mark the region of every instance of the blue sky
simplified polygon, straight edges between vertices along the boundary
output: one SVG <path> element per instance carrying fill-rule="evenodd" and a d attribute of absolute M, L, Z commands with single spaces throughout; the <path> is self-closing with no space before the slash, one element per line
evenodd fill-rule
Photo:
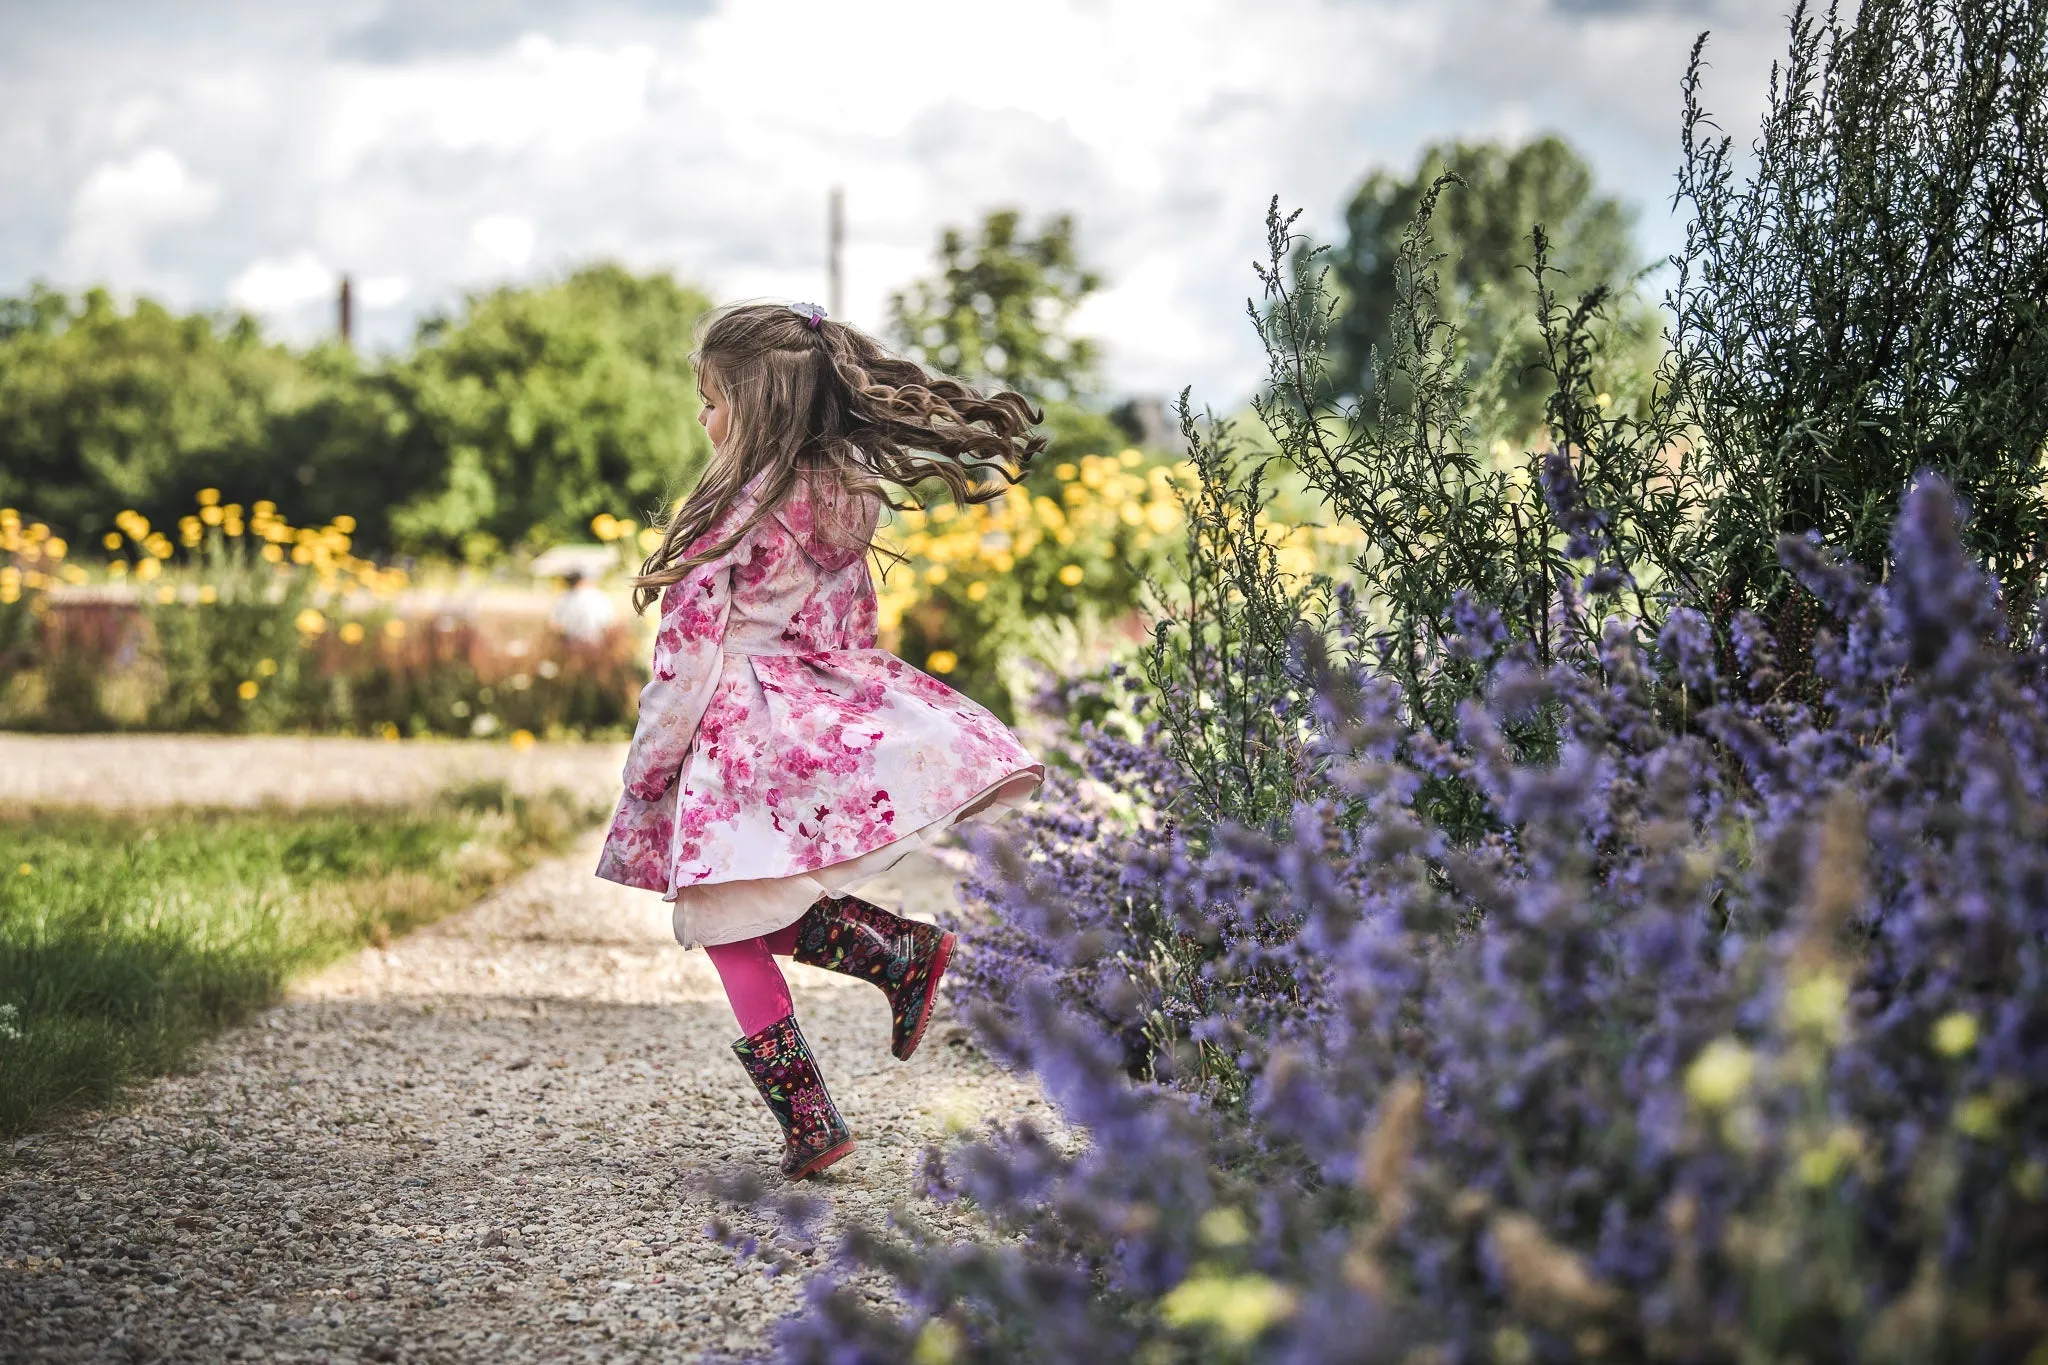
<path fill-rule="evenodd" d="M 40 279 L 71 289 L 96 281 L 186 307 L 250 309 L 277 334 L 302 341 L 331 326 L 335 276 L 353 274 L 370 345 L 402 345 L 419 317 L 497 281 L 543 278 L 598 255 L 670 270 L 721 297 L 822 297 L 826 189 L 847 188 L 849 318 L 879 327 L 889 293 L 926 269 L 936 232 L 999 205 L 1077 214 L 1084 251 L 1110 281 L 1079 322 L 1106 345 L 1109 383 L 1118 391 L 1168 393 L 1192 383 L 1199 399 L 1230 407 L 1251 388 L 1259 357 L 1242 313 L 1269 197 L 1304 208 L 1306 227 L 1331 230 L 1354 183 L 1376 164 L 1405 168 L 1432 139 L 1562 132 L 1589 156 L 1604 188 L 1638 206 L 1644 249 L 1661 255 L 1680 239 L 1667 207 L 1677 152 L 1678 79 L 1696 33 L 1711 29 L 1709 104 L 1747 142 L 1785 26 L 1775 0 L 1036 0 L 1015 4 L 941 0 L 556 0 L 295 3 L 0 0 L 0 293 Z"/>

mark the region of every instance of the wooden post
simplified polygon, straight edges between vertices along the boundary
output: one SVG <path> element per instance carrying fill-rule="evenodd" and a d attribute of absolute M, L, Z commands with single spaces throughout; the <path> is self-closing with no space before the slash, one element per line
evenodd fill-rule
<path fill-rule="evenodd" d="M 834 318 L 843 321 L 843 256 L 844 234 L 844 196 L 842 186 L 833 186 L 829 192 L 828 207 L 828 313 Z"/>
<path fill-rule="evenodd" d="M 352 285 L 350 277 L 345 274 L 340 278 L 338 304 L 338 327 L 340 340 L 344 346 L 351 346 L 353 326 Z"/>

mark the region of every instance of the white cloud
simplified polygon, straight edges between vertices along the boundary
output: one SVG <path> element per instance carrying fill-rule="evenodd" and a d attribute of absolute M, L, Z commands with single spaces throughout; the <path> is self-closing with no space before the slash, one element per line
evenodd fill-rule
<path fill-rule="evenodd" d="M 471 227 L 470 236 L 488 268 L 512 271 L 519 271 L 532 259 L 537 233 L 532 220 L 515 215 L 495 214 L 478 219 Z"/>
<path fill-rule="evenodd" d="M 262 315 L 275 315 L 288 312 L 310 302 L 334 297 L 338 284 L 337 274 L 310 249 L 302 249 L 284 257 L 263 258 L 252 263 L 230 282 L 227 292 L 229 300 L 238 307 Z"/>
<path fill-rule="evenodd" d="M 84 177 L 73 198 L 70 229 L 64 245 L 68 264 L 81 274 L 103 276 L 123 285 L 141 284 L 145 274 L 144 251 L 149 237 L 160 227 L 207 218 L 219 200 L 219 187 L 194 177 L 176 153 L 162 146 L 150 146 L 125 160 L 102 162 Z"/>
<path fill-rule="evenodd" d="M 188 303 L 259 299 L 281 333 L 309 340 L 332 325 L 323 306 L 337 270 L 354 275 L 370 344 L 401 343 L 419 313 L 453 306 L 461 288 L 605 256 L 705 285 L 716 297 L 823 298 L 825 196 L 834 183 L 847 188 L 847 318 L 879 328 L 889 294 L 929 269 L 935 233 L 1000 205 L 1076 214 L 1082 250 L 1109 282 L 1081 319 L 1106 345 L 1111 388 L 1171 393 L 1193 382 L 1199 400 L 1230 406 L 1259 376 L 1259 354 L 1242 312 L 1269 197 L 1305 207 L 1310 230 L 1334 233 L 1346 193 L 1372 164 L 1409 165 L 1426 140 L 1560 129 L 1587 151 L 1604 186 L 1645 206 L 1645 240 L 1661 250 L 1674 236 L 1662 213 L 1676 146 L 1677 80 L 1696 25 L 1676 3 L 1604 8 L 1546 0 L 947 0 L 793 0 L 658 6 L 510 1 L 486 7 L 379 5 L 228 10 L 115 34 L 81 14 L 29 53 L 0 46 L 0 145 L 25 191 L 0 208 L 0 291 L 37 277 L 180 290 Z M 1742 143 L 1782 28 L 1774 0 L 1719 0 L 1710 95 Z"/>
<path fill-rule="evenodd" d="M 636 42 L 609 49 L 561 44 L 531 33 L 503 51 L 454 59 L 439 58 L 397 68 L 346 66 L 332 73 L 327 106 L 320 116 L 320 168 L 329 177 L 345 177 L 370 158 L 411 150 L 505 154 L 524 152 L 558 156 L 615 140 L 631 131 L 645 120 L 648 77 L 657 59 L 654 49 Z"/>
<path fill-rule="evenodd" d="M 363 279 L 355 294 L 365 309 L 386 309 L 394 307 L 405 300 L 411 291 L 411 283 L 405 276 L 373 276 Z"/>

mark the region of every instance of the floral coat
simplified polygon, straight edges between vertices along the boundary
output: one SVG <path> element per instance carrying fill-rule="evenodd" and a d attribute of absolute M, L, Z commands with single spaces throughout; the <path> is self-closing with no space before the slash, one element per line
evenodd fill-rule
<path fill-rule="evenodd" d="M 1044 770 L 990 712 L 877 646 L 876 598 L 865 555 L 880 509 L 872 502 L 825 505 L 800 488 L 723 557 L 699 567 L 664 592 L 652 670 L 623 776 L 625 787 L 600 858 L 598 876 L 673 896 L 678 887 L 806 873 L 865 854 L 932 825 L 950 822 L 998 788 L 1011 800 L 1035 787 Z M 744 519 L 752 500 L 747 493 L 702 543 L 716 544 Z"/>

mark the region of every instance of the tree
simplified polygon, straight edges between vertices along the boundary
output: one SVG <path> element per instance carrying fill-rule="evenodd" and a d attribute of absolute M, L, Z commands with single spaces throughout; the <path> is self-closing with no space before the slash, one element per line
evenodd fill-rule
<path fill-rule="evenodd" d="M 1021 213 L 1011 208 L 989 212 L 973 240 L 959 228 L 942 231 L 936 255 L 937 273 L 892 296 L 890 335 L 911 359 L 982 386 L 997 385 L 1021 393 L 1045 409 L 1050 444 L 1041 465 L 1117 448 L 1130 438 L 1114 420 L 1086 403 L 1098 390 L 1099 347 L 1089 339 L 1070 335 L 1066 328 L 1079 305 L 1103 283 L 1100 275 L 1080 261 L 1071 215 L 1049 218 L 1035 237 L 1023 235 Z"/>
<path fill-rule="evenodd" d="M 891 331 L 912 359 L 976 383 L 996 383 L 1044 403 L 1085 397 L 1095 386 L 1098 351 L 1092 341 L 1068 336 L 1064 328 L 1074 311 L 1102 283 L 1098 274 L 1079 263 L 1071 215 L 1052 217 L 1034 238 L 1021 235 L 1021 213 L 1011 208 L 988 213 L 975 241 L 954 227 L 942 231 L 937 254 L 938 274 L 891 298 Z"/>
<path fill-rule="evenodd" d="M 650 513 L 666 505 L 699 471 L 710 450 L 696 419 L 699 403 L 689 358 L 695 325 L 710 303 L 666 274 L 639 276 L 610 264 L 588 267 L 551 286 L 526 290 L 503 288 L 470 298 L 461 316 L 424 323 L 414 356 L 393 369 L 389 381 L 406 415 L 403 449 L 436 477 L 390 513 L 393 538 L 406 548 L 452 551 L 478 559 L 514 543 L 533 547 L 582 535 L 595 514 L 633 509 Z"/>
<path fill-rule="evenodd" d="M 192 495 L 200 486 L 217 485 L 266 460 L 271 415 L 302 382 L 301 361 L 285 348 L 265 343 L 250 318 L 180 317 L 145 299 L 124 314 L 106 292 L 95 288 L 76 300 L 38 285 L 26 297 L 0 302 L 0 505 L 15 506 L 79 538 L 106 532 L 122 509 L 134 509 L 162 524 L 190 509 Z"/>
<path fill-rule="evenodd" d="M 1331 253 L 1332 281 L 1340 302 L 1332 338 L 1332 377 L 1342 395 L 1353 398 L 1371 391 L 1372 356 L 1389 354 L 1397 288 L 1395 268 L 1403 237 L 1431 185 L 1445 172 L 1458 177 L 1441 198 L 1431 223 L 1441 279 L 1439 307 L 1461 337 L 1466 377 L 1477 398 L 1475 417 L 1489 433 L 1519 440 L 1542 428 L 1553 381 L 1538 363 L 1542 348 L 1531 275 L 1531 229 L 1541 224 L 1550 243 L 1550 264 L 1563 278 L 1551 284 L 1583 295 L 1603 285 L 1620 295 L 1638 270 L 1629 212 L 1617 199 L 1597 194 L 1590 168 L 1564 140 L 1549 135 L 1513 149 L 1492 143 L 1432 145 L 1407 178 L 1376 169 L 1359 185 L 1346 210 L 1347 239 Z M 1628 332 L 1623 341 L 1654 342 L 1658 331 L 1652 312 L 1641 303 L 1609 312 L 1612 324 Z"/>

